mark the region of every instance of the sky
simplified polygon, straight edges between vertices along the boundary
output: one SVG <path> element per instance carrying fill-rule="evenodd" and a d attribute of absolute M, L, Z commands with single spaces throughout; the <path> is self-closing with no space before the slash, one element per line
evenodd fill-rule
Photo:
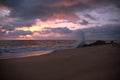
<path fill-rule="evenodd" d="M 120 1 L 118 0 L 0 0 L 0 40 L 9 40 L 13 39 L 18 40 L 30 40 L 53 39 L 77 39 L 82 35 L 81 32 L 84 33 L 85 38 L 89 40 L 120 40 Z"/>

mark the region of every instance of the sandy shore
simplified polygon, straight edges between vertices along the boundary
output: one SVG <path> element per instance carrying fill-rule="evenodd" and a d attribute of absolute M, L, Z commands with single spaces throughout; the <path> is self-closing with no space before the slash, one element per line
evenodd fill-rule
<path fill-rule="evenodd" d="M 118 73 L 120 72 L 119 68 L 120 68 L 119 62 L 120 64 L 120 47 L 115 45 L 108 44 L 108 45 L 95 46 L 89 47 L 80 48 L 67 50 L 54 51 L 53 53 L 39 56 L 28 57 L 26 58 L 8 59 L 1 59 L 0 62 L 0 80 L 118 80 L 119 77 Z"/>

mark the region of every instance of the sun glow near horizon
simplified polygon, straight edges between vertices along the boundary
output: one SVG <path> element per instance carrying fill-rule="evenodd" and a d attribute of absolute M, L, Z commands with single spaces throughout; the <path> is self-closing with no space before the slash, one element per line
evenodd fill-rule
<path fill-rule="evenodd" d="M 67 20 L 58 19 L 56 20 L 42 21 L 38 19 L 37 19 L 34 25 L 30 26 L 19 27 L 14 30 L 21 30 L 34 32 L 37 31 L 42 31 L 42 29 L 46 28 L 50 28 L 48 27 L 53 28 L 57 28 L 62 27 L 60 28 L 64 27 L 62 28 L 66 27 L 72 30 L 84 28 L 84 26 L 80 25 L 76 23 L 76 24 L 72 22 L 68 22 Z"/>
<path fill-rule="evenodd" d="M 16 30 L 21 30 L 34 32 L 35 31 L 39 31 L 43 28 L 41 26 L 37 26 L 33 25 L 35 26 L 28 27 L 16 28 Z"/>

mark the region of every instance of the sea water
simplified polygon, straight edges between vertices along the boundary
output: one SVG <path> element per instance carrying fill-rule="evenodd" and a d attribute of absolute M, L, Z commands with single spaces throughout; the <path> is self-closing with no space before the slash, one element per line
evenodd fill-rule
<path fill-rule="evenodd" d="M 75 40 L 0 40 L 0 58 L 11 57 L 9 58 L 14 57 L 19 57 L 17 56 L 22 57 L 33 56 L 47 54 L 53 52 L 55 50 L 66 49 L 73 48 L 72 44 L 76 42 Z"/>
<path fill-rule="evenodd" d="M 55 50 L 69 49 L 79 47 L 77 46 L 83 45 L 86 44 L 91 44 L 97 41 L 95 40 L 84 40 L 86 41 L 78 40 L 80 41 L 74 40 L 0 40 L 0 59 L 5 58 L 6 58 L 6 56 L 10 58 L 15 57 L 23 57 L 34 56 L 46 54 L 53 52 Z M 106 43 L 108 43 L 111 41 L 107 40 L 106 39 Z M 120 41 L 113 41 L 116 42 L 120 42 Z M 81 43 L 83 44 L 81 45 Z M 83 43 L 84 41 L 84 44 Z"/>

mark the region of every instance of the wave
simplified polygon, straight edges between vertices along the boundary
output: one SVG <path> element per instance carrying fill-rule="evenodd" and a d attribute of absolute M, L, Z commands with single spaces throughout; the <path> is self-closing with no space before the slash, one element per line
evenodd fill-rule
<path fill-rule="evenodd" d="M 46 51 L 38 51 L 26 52 L 19 54 L 9 54 L 0 56 L 0 59 L 4 59 L 17 58 L 29 57 L 33 56 L 37 56 L 51 53 L 54 51 L 52 50 L 48 50 Z"/>
<path fill-rule="evenodd" d="M 1 49 L 0 52 L 0 59 L 13 58 L 25 57 L 34 56 L 47 54 L 52 52 L 56 50 L 60 50 L 67 49 L 76 48 L 76 43 L 73 44 L 68 46 L 56 47 L 49 47 L 43 48 L 39 47 L 33 48 L 19 48 L 5 49 Z"/>
<path fill-rule="evenodd" d="M 8 59 L 9 56 L 10 58 L 13 57 L 17 56 L 18 58 L 18 56 L 21 57 L 21 56 L 24 57 L 22 56 L 26 57 L 24 56 L 28 57 L 28 55 L 31 56 L 29 55 L 36 56 L 34 55 L 39 55 L 43 54 L 41 55 L 46 54 L 53 52 L 54 50 L 58 50 L 69 49 L 76 48 L 81 45 L 81 47 L 84 43 L 84 38 L 83 40 L 79 40 L 72 44 L 67 46 L 51 47 L 47 47 L 43 48 L 41 47 L 27 48 L 17 48 L 3 49 L 0 50 L 0 59 L 5 57 L 6 55 Z"/>

